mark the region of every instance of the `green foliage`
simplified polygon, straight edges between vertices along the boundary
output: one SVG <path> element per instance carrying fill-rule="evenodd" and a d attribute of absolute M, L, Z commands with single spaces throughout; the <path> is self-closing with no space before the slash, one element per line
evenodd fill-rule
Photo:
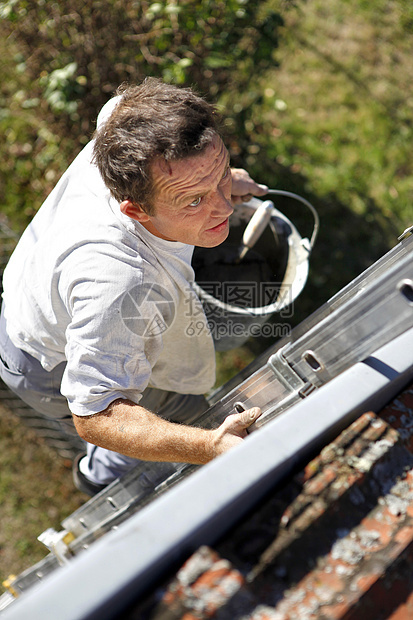
<path fill-rule="evenodd" d="M 282 19 L 278 11 L 272 10 L 261 0 L 228 0 L 224 1 L 198 0 L 147 2 L 107 0 L 61 0 L 57 2 L 42 0 L 9 0 L 0 3 L 0 34 L 8 37 L 7 46 L 15 49 L 14 62 L 6 71 L 18 75 L 20 97 L 10 88 L 3 98 L 2 115 L 14 128 L 8 139 L 11 149 L 0 173 L 0 184 L 5 186 L 5 194 L 9 197 L 4 209 L 9 215 L 18 211 L 18 225 L 33 214 L 50 188 L 49 182 L 44 183 L 45 173 L 52 182 L 93 133 L 97 112 L 122 82 L 140 82 L 149 74 L 181 85 L 193 85 L 212 101 L 220 103 L 224 113 L 232 116 L 234 101 L 248 118 L 253 100 L 247 93 L 258 76 L 276 64 L 274 57 Z M 248 139 L 245 123 L 241 120 L 234 125 L 228 125 L 235 151 L 241 152 Z M 12 165 L 16 143 L 30 146 L 37 152 Z M 14 177 L 15 191 L 10 193 L 8 177 L 12 170 Z M 14 109 L 6 110 L 11 96 Z M 31 115 L 24 112 L 34 109 L 40 114 Z M 41 185 L 45 191 L 40 193 L 34 188 Z M 34 137 L 40 133 L 40 142 Z"/>
<path fill-rule="evenodd" d="M 0 132 L 3 142 L 2 157 L 0 167 L 0 182 L 1 212 L 7 215 L 15 230 L 22 230 L 27 222 L 34 214 L 48 191 L 50 191 L 67 162 L 66 154 L 61 150 L 61 139 L 48 123 L 48 111 L 46 102 L 33 94 L 28 96 L 25 66 L 22 55 L 17 50 L 13 42 L 0 39 L 0 57 L 8 57 L 10 62 L 1 64 L 0 98 Z"/>
<path fill-rule="evenodd" d="M 65 112 L 69 116 L 75 113 L 78 107 L 78 101 L 83 92 L 81 84 L 85 82 L 85 78 L 82 76 L 77 77 L 77 62 L 72 62 L 60 69 L 56 69 L 51 72 L 40 77 L 39 84 L 43 89 L 44 98 L 55 113 Z"/>
<path fill-rule="evenodd" d="M 44 530 L 53 526 L 58 532 L 61 528 L 61 520 L 82 505 L 87 497 L 73 487 L 71 468 L 60 459 L 56 455 L 33 430 L 22 426 L 22 421 L 0 405 L 0 421 L 2 431 L 0 437 L 0 463 L 2 474 L 0 480 L 0 498 L 2 525 L 0 532 L 0 585 L 11 573 L 18 574 L 46 556 L 49 551 L 36 539 Z"/>
<path fill-rule="evenodd" d="M 98 105 L 124 80 L 139 81 L 149 74 L 182 84 L 195 84 L 205 94 L 216 98 L 224 89 L 246 87 L 253 72 L 258 73 L 273 65 L 279 26 L 283 23 L 280 14 L 265 8 L 266 3 L 259 0 L 194 1 L 184 0 L 178 3 L 171 0 L 154 3 L 127 0 L 122 2 L 94 0 L 89 3 L 78 0 L 66 0 L 58 2 L 15 0 L 0 4 L 2 16 L 6 16 L 25 58 L 27 76 L 34 81 L 34 86 L 49 102 L 55 111 L 65 111 L 72 120 L 78 120 L 75 106 L 68 106 L 72 101 L 78 105 L 81 116 L 94 117 Z"/>

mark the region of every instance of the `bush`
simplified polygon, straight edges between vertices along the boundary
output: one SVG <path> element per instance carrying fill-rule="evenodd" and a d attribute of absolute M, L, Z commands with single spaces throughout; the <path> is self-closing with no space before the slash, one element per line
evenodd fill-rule
<path fill-rule="evenodd" d="M 269 9 L 266 3 L 258 0 L 195 1 L 185 0 L 178 2 L 167 0 L 153 3 L 130 0 L 96 0 L 86 3 L 82 0 L 61 0 L 54 2 L 43 0 L 9 0 L 0 3 L 0 26 L 4 39 L 8 38 L 6 51 L 13 63 L 4 69 L 9 86 L 2 94 L 3 121 L 7 121 L 6 160 L 2 166 L 0 184 L 7 198 L 6 212 L 21 224 L 30 218 L 67 164 L 92 136 L 97 112 L 123 81 L 138 83 L 150 74 L 181 85 L 192 85 L 210 100 L 219 102 L 224 113 L 231 117 L 236 110 L 236 121 L 227 123 L 234 154 L 243 152 L 248 141 L 248 131 L 245 123 L 257 98 L 253 85 L 263 71 L 275 65 L 274 54 L 278 44 L 278 31 L 282 21 L 280 14 Z M 17 72 L 19 85 L 9 85 L 17 80 L 10 75 Z"/>

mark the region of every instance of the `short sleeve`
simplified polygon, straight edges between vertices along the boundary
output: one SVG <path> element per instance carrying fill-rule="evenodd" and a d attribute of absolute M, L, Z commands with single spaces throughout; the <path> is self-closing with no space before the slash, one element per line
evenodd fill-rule
<path fill-rule="evenodd" d="M 137 403 L 150 380 L 152 369 L 162 349 L 162 334 L 147 341 L 137 330 L 132 331 L 124 315 L 123 308 L 130 291 L 142 285 L 144 267 L 137 265 L 133 269 L 121 261 L 115 261 L 105 253 L 102 247 L 96 252 L 96 246 L 91 252 L 83 247 L 77 259 L 77 275 L 70 282 L 62 277 L 62 288 L 66 295 L 66 306 L 71 319 L 66 330 L 66 340 L 65 355 L 68 363 L 62 379 L 61 392 L 67 399 L 70 410 L 76 415 L 89 415 L 103 411 L 116 399 L 125 398 Z"/>

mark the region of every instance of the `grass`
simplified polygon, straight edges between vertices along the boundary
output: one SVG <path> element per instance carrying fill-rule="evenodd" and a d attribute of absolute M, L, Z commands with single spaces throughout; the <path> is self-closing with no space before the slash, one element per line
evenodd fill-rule
<path fill-rule="evenodd" d="M 0 583 L 11 574 L 18 574 L 46 556 L 49 550 L 37 540 L 37 536 L 50 527 L 61 530 L 61 520 L 79 507 L 87 500 L 87 496 L 77 491 L 73 486 L 70 463 L 57 456 L 35 432 L 23 426 L 20 420 L 7 409 L 0 406 L 1 433 L 0 438 L 0 467 L 1 471 L 0 484 L 1 523 L 0 536 Z"/>
<path fill-rule="evenodd" d="M 263 102 L 252 126 L 252 142 L 247 165 L 256 178 L 274 188 L 286 189 L 302 195 L 315 204 L 321 219 L 321 228 L 310 262 L 310 271 L 306 287 L 294 305 L 293 326 L 307 316 L 396 244 L 398 235 L 413 222 L 413 159 L 411 155 L 413 136 L 413 97 L 411 93 L 413 66 L 410 59 L 413 46 L 413 11 L 403 0 L 383 1 L 374 4 L 351 0 L 312 1 L 300 3 L 285 14 L 285 24 L 277 57 L 280 67 L 272 70 L 261 84 Z M 298 227 L 303 236 L 310 233 L 311 220 L 301 207 L 286 199 L 277 199 L 276 204 Z M 272 343 L 263 341 L 254 344 L 256 353 Z M 274 9 L 280 7 L 280 1 L 274 1 Z"/>
<path fill-rule="evenodd" d="M 257 159 L 266 159 L 267 169 L 266 183 L 301 193 L 317 207 L 321 220 L 320 234 L 310 262 L 310 274 L 307 287 L 298 302 L 296 319 L 300 320 L 376 260 L 397 242 L 397 236 L 413 221 L 413 160 L 411 153 L 413 134 L 413 98 L 411 94 L 413 67 L 410 61 L 413 41 L 412 12 L 402 1 L 372 3 L 336 0 L 326 3 L 321 0 L 299 4 L 296 9 L 287 12 L 283 37 L 278 54 L 280 69 L 274 70 L 262 84 L 265 111 L 256 132 L 257 145 L 260 150 Z M 306 230 L 307 223 L 288 203 L 280 202 L 281 208 Z"/>
<path fill-rule="evenodd" d="M 412 138 L 413 100 L 410 93 L 413 74 L 411 61 L 412 33 L 403 27 L 401 2 L 381 3 L 373 9 L 364 3 L 354 12 L 354 2 L 333 2 L 326 4 L 318 1 L 303 5 L 303 10 L 289 15 L 287 46 L 281 46 L 282 71 L 277 74 L 277 89 L 287 108 L 270 117 L 283 136 L 276 144 L 282 143 L 282 161 L 308 179 L 308 186 L 318 197 L 331 196 L 350 206 L 353 212 L 373 223 L 375 216 L 370 205 L 378 206 L 383 218 L 401 223 L 411 216 L 413 163 L 409 152 Z"/>
<path fill-rule="evenodd" d="M 363 0 L 313 0 L 299 3 L 285 14 L 285 26 L 278 54 L 280 68 L 274 68 L 260 86 L 264 101 L 251 124 L 251 149 L 245 165 L 260 182 L 302 194 L 316 206 L 321 218 L 320 234 L 311 259 L 307 286 L 295 305 L 294 324 L 305 317 L 394 245 L 400 232 L 413 222 L 413 159 L 411 155 L 413 132 L 413 64 L 411 60 L 413 37 L 413 9 L 403 0 L 378 0 L 374 3 Z M 45 556 L 45 551 L 35 538 L 47 527 L 59 528 L 59 523 L 86 499 L 73 488 L 70 470 L 33 433 L 25 430 L 7 411 L 1 410 L 0 462 L 1 470 L 0 495 L 2 524 L 0 538 L 0 577 L 19 572 Z M 257 351 L 272 344 L 266 341 L 218 355 L 219 384 L 228 379 L 250 361 Z M 309 227 L 308 216 L 288 200 L 276 203 L 303 231 Z M 274 0 L 275 8 L 282 0 Z"/>

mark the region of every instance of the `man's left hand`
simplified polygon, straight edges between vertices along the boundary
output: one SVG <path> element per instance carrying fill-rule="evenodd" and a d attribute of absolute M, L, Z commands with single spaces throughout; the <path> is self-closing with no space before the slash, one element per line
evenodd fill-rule
<path fill-rule="evenodd" d="M 264 196 L 268 191 L 268 187 L 265 185 L 259 184 L 252 180 L 250 176 L 246 170 L 231 168 L 232 180 L 232 185 L 231 200 L 233 205 L 239 204 L 244 202 L 248 202 L 253 196 Z"/>

